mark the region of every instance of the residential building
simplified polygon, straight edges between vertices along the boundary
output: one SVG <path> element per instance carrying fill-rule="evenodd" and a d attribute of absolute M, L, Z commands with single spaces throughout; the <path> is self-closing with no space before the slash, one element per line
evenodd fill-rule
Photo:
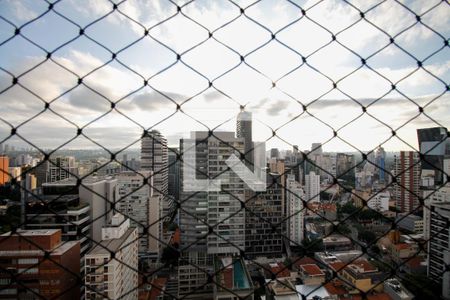
<path fill-rule="evenodd" d="M 308 175 L 305 176 L 305 201 L 309 203 L 320 202 L 320 175 L 316 175 L 312 170 Z"/>
<path fill-rule="evenodd" d="M 37 184 L 39 188 L 45 183 L 50 183 L 59 181 L 67 179 L 78 175 L 78 166 L 74 156 L 56 156 L 52 157 L 48 160 L 41 161 L 36 167 L 34 171 L 37 178 Z"/>
<path fill-rule="evenodd" d="M 184 164 L 181 170 L 181 190 L 182 208 L 180 212 L 181 248 L 188 247 L 180 260 L 178 271 L 179 291 L 180 296 L 188 295 L 194 290 L 199 293 L 212 293 L 212 286 L 206 283 L 207 277 L 205 272 L 199 271 L 197 266 L 213 273 L 213 255 L 222 255 L 236 254 L 245 249 L 245 211 L 240 208 L 245 199 L 245 190 L 243 181 L 233 172 L 229 170 L 226 161 L 233 153 L 239 157 L 239 152 L 244 153 L 244 139 L 235 137 L 234 132 L 215 132 L 213 137 L 207 132 L 191 132 L 191 138 L 180 140 L 180 151 L 183 155 Z M 212 183 L 220 180 L 220 186 L 207 183 Z M 200 187 L 194 190 L 193 187 Z M 208 234 L 211 230 L 213 234 Z"/>
<path fill-rule="evenodd" d="M 397 209 L 404 213 L 408 213 L 416 210 L 419 205 L 419 199 L 418 201 L 419 194 L 420 164 L 419 154 L 413 151 L 401 151 L 394 159 L 395 166 L 394 173 L 395 180 L 394 185 L 394 197 Z"/>
<path fill-rule="evenodd" d="M 412 233 L 423 233 L 424 229 L 424 222 L 423 217 L 417 216 L 418 215 L 409 214 L 403 215 L 405 214 L 399 214 L 401 215 L 397 215 L 395 222 L 399 228 L 405 231 Z"/>
<path fill-rule="evenodd" d="M 138 173 L 131 171 L 125 171 L 115 176 L 118 188 L 118 198 L 115 207 L 120 213 L 129 218 L 132 226 L 138 228 L 139 240 L 139 252 L 143 255 L 147 255 L 155 260 L 159 257 L 160 249 L 159 241 L 161 238 L 162 226 L 159 196 L 153 196 L 152 179 L 152 171 L 141 171 Z M 148 183 L 144 184 L 145 179 Z"/>
<path fill-rule="evenodd" d="M 375 192 L 377 193 L 371 195 L 369 199 L 367 201 L 367 206 L 370 208 L 379 212 L 382 212 L 389 211 L 389 202 L 391 198 L 390 192 L 388 191 L 383 191 L 381 192 Z"/>
<path fill-rule="evenodd" d="M 80 299 L 80 285 L 78 281 L 80 277 L 80 245 L 78 241 L 62 242 L 62 235 L 60 229 L 43 229 L 41 230 L 18 230 L 17 233 L 6 233 L 0 236 L 0 268 L 5 271 L 0 273 L 0 299 L 34 299 L 38 298 L 51 299 Z"/>
<path fill-rule="evenodd" d="M 353 154 L 340 153 L 336 153 L 336 177 L 337 179 L 342 181 L 351 186 L 355 185 L 355 175 L 356 170 L 355 165 L 355 158 Z"/>
<path fill-rule="evenodd" d="M 118 213 L 113 216 L 110 223 L 102 229 L 102 241 L 86 254 L 85 258 L 86 274 L 84 282 L 86 287 L 85 292 L 86 299 L 127 299 L 131 300 L 138 299 L 138 232 L 136 228 L 130 226 L 130 221 L 122 215 Z M 113 257 L 111 253 L 115 253 Z"/>
<path fill-rule="evenodd" d="M 169 167 L 168 178 L 168 194 L 172 197 L 174 201 L 180 201 L 180 175 L 181 161 L 180 161 L 178 148 L 169 148 L 168 155 L 168 163 Z"/>
<path fill-rule="evenodd" d="M 246 201 L 245 232 L 245 253 L 249 256 L 280 256 L 283 249 L 283 239 L 285 227 L 283 220 L 284 215 L 282 206 L 283 200 L 281 178 L 278 173 L 267 173 L 267 189 L 263 192 L 256 192 L 255 195 Z"/>
<path fill-rule="evenodd" d="M 251 170 L 253 170 L 254 160 L 254 153 L 253 149 L 254 147 L 252 137 L 252 113 L 245 111 L 241 111 L 237 117 L 236 130 L 236 134 L 237 138 L 244 138 L 244 150 L 243 154 L 245 155 L 245 163 L 247 167 Z"/>
<path fill-rule="evenodd" d="M 153 192 L 155 196 L 160 195 L 160 209 L 164 220 L 170 220 L 173 212 L 173 204 L 172 199 L 169 195 L 168 191 L 169 179 L 168 181 L 169 171 L 169 167 L 167 142 L 166 138 L 158 131 L 152 130 L 142 137 L 141 144 L 141 170 L 146 171 L 153 171 Z"/>
<path fill-rule="evenodd" d="M 450 271 L 444 267 L 450 263 L 450 202 L 432 202 L 430 205 L 430 220 L 429 218 L 430 237 L 428 243 L 428 268 L 427 273 L 429 278 L 443 286 L 443 299 L 450 299 L 450 283 L 449 276 Z"/>
<path fill-rule="evenodd" d="M 430 230 L 431 204 L 436 203 L 450 203 L 450 186 L 448 183 L 447 185 L 437 188 L 427 195 L 424 201 L 423 218 L 423 222 L 424 230 L 423 228 L 424 235 L 424 239 L 429 240 L 430 238 Z"/>
<path fill-rule="evenodd" d="M 214 280 L 213 297 L 212 299 L 217 300 L 237 299 L 238 297 L 243 299 L 254 300 L 254 289 L 252 281 L 243 259 L 229 256 L 217 257 L 214 261 Z"/>
<path fill-rule="evenodd" d="M 295 180 L 295 175 L 291 174 L 287 175 L 286 189 L 286 201 L 288 208 L 288 213 L 287 215 L 289 241 L 291 246 L 297 245 L 301 245 L 304 237 L 304 221 L 306 209 L 305 210 L 303 206 L 304 196 L 304 191 L 300 183 Z"/>
<path fill-rule="evenodd" d="M 445 155 L 450 155 L 450 140 L 448 137 L 448 132 L 447 128 L 443 127 L 435 127 L 429 128 L 417 129 L 417 133 L 420 153 L 424 155 L 421 165 L 423 171 L 432 171 L 434 174 L 434 184 L 439 185 L 443 183 L 443 176 L 442 171 L 444 168 L 444 163 L 443 165 Z"/>
<path fill-rule="evenodd" d="M 372 289 L 374 289 L 378 291 L 382 291 L 382 285 L 379 284 L 380 282 L 385 280 L 386 276 L 381 272 L 373 265 L 365 259 L 359 259 L 352 262 L 346 266 L 344 268 L 340 273 L 340 278 L 345 281 L 348 285 L 348 289 L 354 289 L 359 292 L 360 291 L 366 292 Z"/>

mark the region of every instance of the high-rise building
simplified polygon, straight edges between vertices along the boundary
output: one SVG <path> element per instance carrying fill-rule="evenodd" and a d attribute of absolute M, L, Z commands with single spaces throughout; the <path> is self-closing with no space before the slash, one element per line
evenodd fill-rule
<path fill-rule="evenodd" d="M 321 143 L 313 143 L 311 147 L 311 150 L 310 155 L 319 155 L 323 154 L 322 147 Z"/>
<path fill-rule="evenodd" d="M 430 235 L 431 238 L 428 241 L 428 268 L 427 273 L 429 278 L 442 285 L 443 297 L 445 299 L 450 299 L 450 272 L 447 267 L 450 263 L 450 202 L 430 202 L 430 217 L 429 221 Z"/>
<path fill-rule="evenodd" d="M 382 147 L 380 147 L 376 150 L 375 159 L 375 164 L 377 168 L 376 172 L 378 173 L 378 178 L 379 182 L 384 183 L 387 181 L 386 167 L 385 164 L 386 157 L 386 153 Z"/>
<path fill-rule="evenodd" d="M 168 184 L 168 193 L 175 201 L 179 201 L 180 197 L 180 174 L 181 162 L 178 158 L 177 160 L 177 154 L 178 156 L 179 152 L 177 148 L 170 148 L 168 152 L 169 165 Z"/>
<path fill-rule="evenodd" d="M 316 175 L 312 170 L 308 175 L 305 176 L 305 200 L 309 203 L 320 202 L 320 175 Z"/>
<path fill-rule="evenodd" d="M 278 148 L 273 148 L 270 150 L 270 154 L 269 158 L 272 158 L 276 159 L 280 158 L 280 153 Z"/>
<path fill-rule="evenodd" d="M 155 196 L 159 195 L 161 204 L 160 204 L 163 220 L 170 220 L 173 212 L 173 203 L 171 198 L 168 193 L 168 180 L 169 168 L 168 155 L 167 140 L 159 131 L 153 130 L 142 137 L 141 144 L 141 170 L 146 171 L 153 171 L 153 192 Z"/>
<path fill-rule="evenodd" d="M 428 170 L 433 172 L 435 180 L 434 180 L 436 185 L 439 185 L 443 183 L 442 178 L 443 178 L 442 174 L 444 157 L 446 155 L 450 155 L 450 138 L 448 138 L 448 130 L 444 127 L 436 127 L 432 128 L 417 129 L 417 133 L 420 153 L 424 155 L 421 164 L 422 170 Z"/>
<path fill-rule="evenodd" d="M 425 240 L 430 240 L 430 226 L 429 228 L 430 222 L 431 212 L 430 207 L 431 209 L 431 204 L 440 203 L 450 203 L 450 185 L 446 185 L 439 188 L 435 190 L 430 191 L 425 194 L 423 213 L 424 235 Z"/>
<path fill-rule="evenodd" d="M 159 241 L 161 238 L 162 225 L 160 220 L 161 216 L 159 197 L 154 197 L 151 181 L 152 177 L 152 171 L 141 171 L 138 173 L 131 171 L 123 172 L 116 176 L 118 188 L 118 198 L 115 207 L 120 213 L 129 218 L 132 226 L 138 228 L 139 238 L 139 252 L 157 259 L 159 255 Z M 150 180 L 148 184 L 144 184 L 144 178 Z"/>
<path fill-rule="evenodd" d="M 246 246 L 245 253 L 249 256 L 277 256 L 281 255 L 283 248 L 283 240 L 285 225 L 282 221 L 284 216 L 283 205 L 283 187 L 281 183 L 281 177 L 279 173 L 267 173 L 267 187 L 266 191 L 256 192 L 255 195 L 246 200 L 245 233 L 245 238 Z"/>
<path fill-rule="evenodd" d="M 301 245 L 304 237 L 304 221 L 305 211 L 303 203 L 304 199 L 304 190 L 299 182 L 295 181 L 295 176 L 292 174 L 288 174 L 286 182 L 286 201 L 288 208 L 288 212 L 287 216 L 289 225 L 288 226 L 288 233 L 291 246 Z"/>
<path fill-rule="evenodd" d="M 353 154 L 340 153 L 336 153 L 336 176 L 339 180 L 343 181 L 347 184 L 353 186 L 355 185 L 356 168 L 355 167 L 355 158 Z"/>
<path fill-rule="evenodd" d="M 130 226 L 130 221 L 120 214 L 116 214 L 111 218 L 111 222 L 102 229 L 102 238 L 101 243 L 97 245 L 85 255 L 86 276 L 84 278 L 86 287 L 85 291 L 86 299 L 138 299 L 138 233 L 136 228 Z M 115 253 L 113 257 L 111 253 Z"/>
<path fill-rule="evenodd" d="M 237 119 L 236 130 L 236 134 L 238 138 L 243 138 L 245 146 L 244 148 L 245 158 L 245 163 L 247 167 L 251 170 L 253 170 L 254 158 L 253 144 L 252 135 L 252 114 L 246 111 L 242 111 L 238 114 Z"/>
<path fill-rule="evenodd" d="M 34 299 L 38 298 L 51 299 L 80 299 L 80 285 L 78 281 L 80 276 L 80 247 L 79 242 L 74 241 L 70 242 L 63 242 L 61 237 L 61 231 L 57 229 L 45 229 L 41 230 L 18 230 L 17 233 L 6 233 L 0 236 L 0 268 L 6 271 L 0 272 L 0 299 Z"/>
<path fill-rule="evenodd" d="M 9 168 L 9 160 L 8 156 L 0 156 L 0 185 L 3 185 L 9 182 L 9 176 L 8 172 Z"/>
<path fill-rule="evenodd" d="M 413 151 L 402 151 L 397 155 L 395 156 L 394 161 L 395 166 L 394 173 L 395 180 L 394 187 L 394 197 L 397 209 L 404 213 L 414 211 L 419 205 L 419 192 L 420 170 L 420 162 L 418 153 Z"/>
<path fill-rule="evenodd" d="M 180 150 L 184 162 L 181 171 L 181 193 L 180 198 L 182 202 L 180 213 L 181 247 L 188 249 L 183 252 L 179 263 L 178 272 L 179 296 L 185 296 L 195 291 L 196 295 L 203 293 L 210 295 L 212 287 L 207 281 L 207 272 L 214 273 L 213 260 L 215 255 L 228 254 L 236 254 L 245 249 L 245 212 L 240 208 L 245 199 L 245 191 L 243 182 L 235 173 L 227 169 L 226 160 L 233 154 L 238 155 L 244 151 L 244 139 L 235 137 L 234 132 L 215 132 L 213 136 L 209 136 L 208 132 L 191 132 L 190 138 L 180 140 Z M 208 187 L 197 182 L 205 182 L 209 179 L 221 179 L 220 191 L 213 189 L 191 190 L 192 186 Z M 212 233 L 208 234 L 211 227 Z M 210 299 L 207 295 L 205 299 Z"/>
<path fill-rule="evenodd" d="M 182 169 L 182 209 L 180 214 L 181 244 L 185 246 L 191 245 L 191 249 L 197 248 L 210 253 L 237 253 L 244 248 L 244 234 L 245 218 L 244 213 L 241 209 L 241 204 L 244 200 L 244 183 L 233 171 L 227 171 L 226 160 L 235 152 L 244 150 L 244 139 L 235 137 L 234 132 L 215 132 L 214 136 L 208 137 L 208 132 L 191 132 L 191 139 L 181 140 L 181 153 L 183 153 L 185 163 Z M 194 185 L 194 181 L 209 178 L 214 178 L 220 176 L 221 184 L 221 191 L 200 191 L 186 192 L 184 187 Z M 208 235 L 206 241 L 201 239 L 208 231 L 208 225 L 213 227 L 216 234 Z M 193 152 L 183 149 L 184 145 L 189 145 Z M 195 170 L 191 164 L 195 160 Z M 188 159 L 188 155 L 195 156 Z"/>
<path fill-rule="evenodd" d="M 38 187 L 41 187 L 43 183 L 50 183 L 55 182 L 76 176 L 78 176 L 78 166 L 74 157 L 70 156 L 58 156 L 52 157 L 49 160 L 40 162 L 35 169 L 34 172 L 37 179 L 37 183 Z"/>

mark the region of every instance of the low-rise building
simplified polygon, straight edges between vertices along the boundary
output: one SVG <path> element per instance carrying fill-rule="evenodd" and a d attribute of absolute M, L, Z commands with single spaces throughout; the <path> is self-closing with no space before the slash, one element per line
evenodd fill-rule
<path fill-rule="evenodd" d="M 366 292 L 374 288 L 374 289 L 378 291 L 382 291 L 382 287 L 379 283 L 385 279 L 385 276 L 378 269 L 365 259 L 359 259 L 347 265 L 340 273 L 341 277 L 345 282 L 349 284 L 349 288 L 354 288 L 357 292 L 361 291 Z"/>
<path fill-rule="evenodd" d="M 394 300 L 412 300 L 415 296 L 410 292 L 403 286 L 401 284 L 397 279 L 392 278 L 387 280 L 385 280 L 383 285 L 384 287 L 384 291 Z"/>
<path fill-rule="evenodd" d="M 401 215 L 397 216 L 396 221 L 395 219 L 396 224 L 401 230 L 413 233 L 423 233 L 424 229 L 424 221 L 422 217 L 411 214 L 407 214 L 409 215 Z"/>
<path fill-rule="evenodd" d="M 255 299 L 253 295 L 254 291 L 253 284 L 244 262 L 241 258 L 234 258 L 230 256 L 226 257 L 216 257 L 214 264 L 215 268 L 215 276 L 214 280 L 215 284 L 213 290 L 213 300 L 219 300 L 236 299 L 237 297 L 251 300 Z"/>
<path fill-rule="evenodd" d="M 6 233 L 0 236 L 0 267 L 2 271 L 0 274 L 0 299 L 34 299 L 38 298 L 53 299 L 80 299 L 80 285 L 78 282 L 80 275 L 80 243 L 75 241 L 63 242 L 62 239 L 61 229 L 44 229 L 42 230 L 18 230 L 17 233 Z"/>
<path fill-rule="evenodd" d="M 305 264 L 300 266 L 300 270 L 299 273 L 300 277 L 305 285 L 319 285 L 325 282 L 325 273 L 321 270 L 317 264 Z"/>

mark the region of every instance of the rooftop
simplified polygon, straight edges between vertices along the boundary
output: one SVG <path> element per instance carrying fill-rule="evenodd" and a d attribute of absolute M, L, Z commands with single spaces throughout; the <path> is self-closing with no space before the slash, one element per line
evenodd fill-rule
<path fill-rule="evenodd" d="M 270 263 L 269 266 L 270 271 L 272 274 L 276 274 L 276 278 L 279 278 L 290 277 L 290 272 L 288 268 L 282 263 Z"/>
<path fill-rule="evenodd" d="M 120 251 L 124 243 L 132 232 L 136 230 L 136 228 L 132 227 L 134 228 L 129 228 L 122 236 L 121 238 L 117 239 L 112 239 L 104 241 L 97 245 L 91 250 L 89 251 L 87 255 L 93 255 L 104 254 L 108 255 L 112 252 L 116 252 Z"/>
<path fill-rule="evenodd" d="M 315 264 L 305 264 L 307 265 L 302 265 L 301 268 L 304 272 L 310 276 L 320 276 L 325 275 L 323 271 Z"/>
<path fill-rule="evenodd" d="M 59 229 L 40 229 L 24 230 L 18 229 L 20 230 L 17 230 L 17 235 L 24 236 L 49 236 L 54 234 L 59 231 L 61 230 Z M 12 232 L 8 232 L 1 235 L 2 236 L 7 236 L 16 235 L 16 234 L 12 234 Z"/>

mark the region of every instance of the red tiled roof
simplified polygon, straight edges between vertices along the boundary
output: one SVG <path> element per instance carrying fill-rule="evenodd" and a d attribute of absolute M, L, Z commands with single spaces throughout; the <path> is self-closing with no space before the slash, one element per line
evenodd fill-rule
<path fill-rule="evenodd" d="M 296 261 L 292 264 L 295 266 L 299 268 L 300 268 L 301 265 L 310 264 L 316 264 L 316 261 L 313 259 L 309 257 L 302 257 L 301 259 L 295 260 Z"/>
<path fill-rule="evenodd" d="M 337 272 L 342 270 L 346 265 L 343 262 L 339 261 L 335 261 L 337 262 L 332 262 L 327 265 L 332 269 Z"/>
<path fill-rule="evenodd" d="M 275 263 L 269 265 L 271 273 L 274 274 L 276 274 L 276 277 L 279 278 L 290 277 L 290 271 L 285 267 L 283 263 Z"/>
<path fill-rule="evenodd" d="M 301 266 L 301 269 L 310 276 L 313 276 L 324 275 L 323 271 L 315 264 L 306 264 Z"/>
<path fill-rule="evenodd" d="M 149 291 L 143 291 L 139 292 L 139 300 L 156 300 L 158 296 L 160 296 L 163 288 L 167 282 L 168 278 L 163 278 L 159 277 L 161 278 L 156 278 L 152 280 L 151 290 Z"/>
<path fill-rule="evenodd" d="M 325 288 L 330 294 L 335 295 L 343 295 L 348 294 L 348 291 L 342 286 L 345 286 L 343 282 L 340 280 L 336 278 L 331 282 L 329 282 L 324 285 Z"/>
<path fill-rule="evenodd" d="M 405 243 L 398 243 L 400 244 L 396 244 L 394 245 L 397 250 L 402 250 L 410 248 L 409 244 Z"/>
<path fill-rule="evenodd" d="M 377 271 L 377 268 L 374 266 L 368 261 L 364 259 L 360 259 L 351 263 L 349 266 L 353 265 L 358 266 L 358 267 L 363 269 L 364 272 L 370 272 Z"/>

